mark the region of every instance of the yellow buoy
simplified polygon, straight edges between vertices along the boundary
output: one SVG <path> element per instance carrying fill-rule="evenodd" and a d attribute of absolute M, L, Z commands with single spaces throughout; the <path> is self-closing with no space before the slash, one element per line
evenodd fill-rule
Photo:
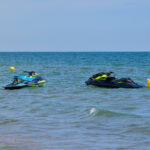
<path fill-rule="evenodd" d="M 147 88 L 150 88 L 150 79 L 147 79 Z"/>
<path fill-rule="evenodd" d="M 15 69 L 12 65 L 10 68 L 10 71 L 15 71 Z"/>

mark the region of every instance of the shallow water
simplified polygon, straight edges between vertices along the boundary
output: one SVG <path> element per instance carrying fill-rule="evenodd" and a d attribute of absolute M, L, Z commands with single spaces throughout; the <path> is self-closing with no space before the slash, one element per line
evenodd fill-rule
<path fill-rule="evenodd" d="M 34 70 L 39 73 L 47 81 L 44 87 L 33 87 L 16 90 L 0 90 L 0 149 L 15 150 L 46 150 L 53 149 L 68 150 L 85 149 L 100 150 L 98 149 L 123 150 L 129 149 L 136 150 L 148 150 L 150 146 L 150 90 L 145 87 L 140 89 L 113 89 L 99 88 L 91 86 L 86 86 L 84 82 L 93 74 L 98 72 L 113 71 L 117 77 L 130 77 L 138 83 L 146 86 L 146 80 L 150 75 L 150 53 L 120 53 L 114 52 L 112 53 L 0 53 L 0 75 L 1 79 L 0 84 L 1 86 L 11 81 L 14 74 L 19 74 L 24 70 Z M 15 66 L 16 70 L 15 72 L 9 72 L 9 66 Z"/>

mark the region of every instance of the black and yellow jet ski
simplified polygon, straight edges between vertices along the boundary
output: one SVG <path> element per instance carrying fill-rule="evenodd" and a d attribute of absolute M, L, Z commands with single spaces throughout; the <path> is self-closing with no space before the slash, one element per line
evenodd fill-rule
<path fill-rule="evenodd" d="M 88 79 L 85 83 L 88 85 L 92 85 L 100 87 L 111 88 L 140 88 L 144 86 L 140 85 L 139 85 L 129 78 L 121 78 L 119 79 L 113 76 L 112 75 L 113 72 L 108 72 L 106 73 L 102 72 L 100 73 L 94 74 L 93 76 Z"/>

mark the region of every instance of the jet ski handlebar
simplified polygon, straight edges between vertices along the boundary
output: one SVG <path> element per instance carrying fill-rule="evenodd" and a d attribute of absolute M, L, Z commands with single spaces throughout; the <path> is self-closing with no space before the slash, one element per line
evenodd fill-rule
<path fill-rule="evenodd" d="M 26 73 L 36 73 L 33 71 L 23 71 Z"/>
<path fill-rule="evenodd" d="M 105 74 L 107 74 L 107 76 L 111 76 L 109 75 L 113 74 L 113 72 L 109 72 Z"/>
<path fill-rule="evenodd" d="M 33 71 L 24 71 L 24 72 L 29 74 L 29 76 L 31 76 L 36 73 Z"/>

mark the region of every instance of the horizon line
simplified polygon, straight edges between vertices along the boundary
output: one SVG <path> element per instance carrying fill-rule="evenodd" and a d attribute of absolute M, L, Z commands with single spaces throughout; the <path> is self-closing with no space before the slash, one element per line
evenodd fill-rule
<path fill-rule="evenodd" d="M 0 51 L 0 53 L 39 53 L 37 52 L 43 53 L 41 52 L 45 53 L 49 53 L 47 52 L 52 53 L 74 53 L 72 52 L 79 53 L 85 53 L 83 52 L 88 53 L 93 53 L 91 52 L 95 53 L 93 52 L 99 53 L 104 52 L 108 53 L 106 52 L 150 52 L 150 51 Z"/>

